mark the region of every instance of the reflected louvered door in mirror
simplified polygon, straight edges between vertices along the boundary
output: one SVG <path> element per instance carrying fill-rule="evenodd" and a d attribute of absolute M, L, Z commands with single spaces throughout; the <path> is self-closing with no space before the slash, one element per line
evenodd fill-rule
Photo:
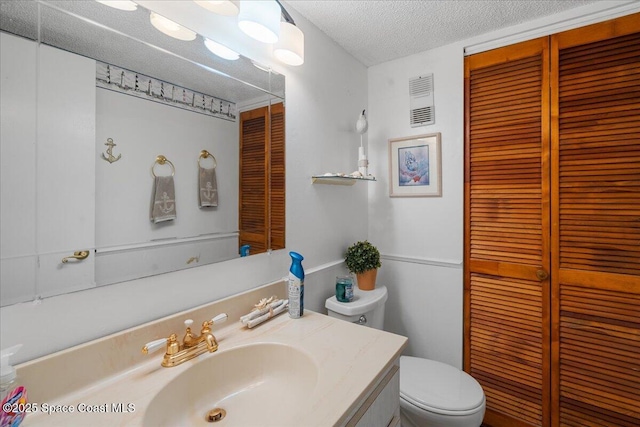
<path fill-rule="evenodd" d="M 483 387 L 487 401 L 485 422 L 491 425 L 536 426 L 547 424 L 549 418 L 549 393 L 550 291 L 549 287 L 550 245 L 548 162 L 549 148 L 548 37 L 467 57 L 465 61 L 465 113 L 466 117 L 465 186 L 465 368 Z"/>
<path fill-rule="evenodd" d="M 558 225 L 553 230 L 553 302 L 553 384 L 554 426 L 640 426 L 640 15 L 635 15 L 559 34 L 552 37 L 552 101 L 558 109 L 552 120 L 553 152 L 553 223 Z"/>
<path fill-rule="evenodd" d="M 270 249 L 283 249 L 285 245 L 285 226 L 286 222 L 285 195 L 286 184 L 285 147 L 285 108 L 283 102 L 269 105 L 240 113 L 240 140 L 239 215 L 240 245 L 249 245 L 251 254 L 263 253 Z"/>
<path fill-rule="evenodd" d="M 286 193 L 285 133 L 285 108 L 283 103 L 271 104 L 271 131 L 270 164 L 271 168 L 270 177 L 271 198 L 270 199 L 270 237 L 272 250 L 285 249 L 286 199 L 285 194 Z"/>
<path fill-rule="evenodd" d="M 268 189 L 267 173 L 268 169 L 268 153 L 267 148 L 269 144 L 268 131 L 269 126 L 268 119 L 268 107 L 262 107 L 250 111 L 242 112 L 240 116 L 240 140 L 239 215 L 240 245 L 250 245 L 250 253 L 253 254 L 265 252 L 268 248 L 268 207 L 267 203 Z"/>

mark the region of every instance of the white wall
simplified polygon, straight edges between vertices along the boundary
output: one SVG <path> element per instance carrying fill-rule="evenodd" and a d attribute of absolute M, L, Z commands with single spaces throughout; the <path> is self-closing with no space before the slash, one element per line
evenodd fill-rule
<path fill-rule="evenodd" d="M 328 171 L 353 171 L 356 167 L 359 137 L 353 128 L 360 111 L 367 106 L 367 75 L 366 68 L 331 41 L 319 30 L 299 16 L 293 16 L 305 35 L 305 64 L 299 67 L 278 67 L 278 71 L 286 75 L 286 99 L 287 249 L 249 257 L 46 299 L 38 303 L 31 302 L 0 308 L 1 348 L 21 342 L 26 344 L 16 358 L 17 362 L 25 361 L 177 312 L 277 280 L 287 273 L 290 262 L 287 250 L 295 250 L 304 255 L 303 265 L 307 271 L 321 266 L 317 274 L 310 274 L 306 288 L 306 307 L 320 309 L 332 291 L 334 276 L 339 273 L 344 250 L 351 242 L 367 238 L 367 182 L 350 187 L 311 185 L 311 175 Z"/>
<path fill-rule="evenodd" d="M 379 281 L 389 288 L 385 327 L 389 330 L 410 337 L 407 354 L 438 360 L 461 367 L 462 355 L 462 289 L 463 153 L 463 100 L 462 93 L 463 71 L 463 44 L 455 44 L 369 68 L 369 146 L 370 170 L 380 181 L 369 189 L 369 239 L 380 248 L 383 255 Z M 442 133 L 442 197 L 412 198 L 389 198 L 388 139 L 436 132 Z M 428 73 L 434 73 L 435 117 L 435 125 L 416 128 L 410 128 L 408 79 Z"/>
<path fill-rule="evenodd" d="M 462 367 L 463 345 L 463 172 L 464 168 L 463 61 L 465 48 L 471 46 L 481 50 L 537 37 L 638 11 L 639 2 L 619 1 L 596 2 L 597 3 L 474 38 L 371 67 L 368 71 L 370 171 L 380 179 L 378 183 L 369 187 L 369 239 L 378 246 L 383 256 L 383 264 L 379 274 L 379 282 L 386 284 L 390 292 L 385 319 L 387 330 L 409 336 L 406 354 L 438 360 L 458 367 Z M 388 139 L 437 132 L 442 133 L 442 198 L 390 198 L 388 176 Z M 408 78 L 434 72 L 435 125 L 411 128 L 409 124 Z"/>

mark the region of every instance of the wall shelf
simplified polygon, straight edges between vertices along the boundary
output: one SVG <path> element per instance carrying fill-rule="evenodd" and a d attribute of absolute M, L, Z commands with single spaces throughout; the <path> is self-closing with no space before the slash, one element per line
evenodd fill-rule
<path fill-rule="evenodd" d="M 349 186 L 354 185 L 358 181 L 376 181 L 375 177 L 371 176 L 361 178 L 348 176 L 334 175 L 313 175 L 312 178 L 312 183 L 316 184 L 339 185 L 344 185 Z"/>

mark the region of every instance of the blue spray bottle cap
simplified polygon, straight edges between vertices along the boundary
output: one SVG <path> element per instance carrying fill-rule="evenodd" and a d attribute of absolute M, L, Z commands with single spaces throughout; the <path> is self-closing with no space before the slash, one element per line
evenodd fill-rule
<path fill-rule="evenodd" d="M 296 252 L 291 251 L 289 254 L 292 259 L 292 263 L 290 268 L 290 272 L 302 281 L 304 278 L 304 271 L 301 262 L 304 258 L 303 256 Z"/>
<path fill-rule="evenodd" d="M 250 245 L 246 244 L 248 245 L 242 245 L 240 248 L 240 253 L 241 257 L 244 257 L 249 255 L 250 247 Z"/>

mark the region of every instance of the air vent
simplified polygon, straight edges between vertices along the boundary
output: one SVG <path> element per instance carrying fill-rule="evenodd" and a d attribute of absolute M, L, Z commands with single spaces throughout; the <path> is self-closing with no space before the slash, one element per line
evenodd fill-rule
<path fill-rule="evenodd" d="M 410 123 L 411 127 L 417 127 L 435 124 L 435 115 L 433 83 L 433 74 L 429 74 L 410 79 L 409 83 L 410 103 Z"/>

